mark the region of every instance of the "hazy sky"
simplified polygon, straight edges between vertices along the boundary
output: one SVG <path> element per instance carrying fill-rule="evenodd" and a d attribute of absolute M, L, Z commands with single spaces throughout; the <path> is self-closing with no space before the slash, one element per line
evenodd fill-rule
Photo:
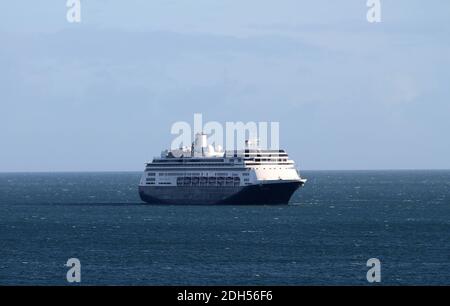
<path fill-rule="evenodd" d="M 205 121 L 280 121 L 281 144 L 297 162 L 301 169 L 391 169 L 450 168 L 450 0 L 382 0 L 382 23 L 371 24 L 366 21 L 366 0 L 330 1 L 198 0 L 127 0 L 82 0 L 82 23 L 73 25 L 67 22 L 65 0 L 15 1 L 0 1 L 0 171 L 55 171 L 142 170 L 144 162 L 168 146 L 174 137 L 170 133 L 171 124 L 179 120 L 192 122 L 194 112 L 202 112 Z"/>

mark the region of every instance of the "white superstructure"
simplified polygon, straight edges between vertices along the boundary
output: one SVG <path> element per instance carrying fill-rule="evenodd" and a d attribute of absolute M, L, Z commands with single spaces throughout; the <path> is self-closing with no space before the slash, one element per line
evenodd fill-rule
<path fill-rule="evenodd" d="M 162 152 L 160 157 L 154 158 L 152 162 L 146 163 L 146 167 L 140 182 L 141 197 L 145 200 L 145 196 L 158 199 L 162 196 L 166 200 L 170 199 L 170 190 L 177 190 L 191 192 L 201 190 L 213 199 L 216 194 L 222 196 L 232 196 L 237 192 L 248 190 L 242 188 L 257 185 L 265 185 L 270 186 L 274 184 L 289 183 L 297 188 L 304 184 L 306 180 L 301 178 L 295 167 L 294 161 L 290 159 L 284 150 L 263 150 L 258 148 L 257 143 L 247 140 L 245 150 L 224 152 L 220 147 L 208 146 L 206 134 L 197 134 L 191 147 L 185 147 L 175 150 L 166 150 Z"/>

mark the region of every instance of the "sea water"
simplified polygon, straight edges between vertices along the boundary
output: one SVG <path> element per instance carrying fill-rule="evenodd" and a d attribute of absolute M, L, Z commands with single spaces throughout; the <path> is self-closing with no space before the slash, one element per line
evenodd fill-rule
<path fill-rule="evenodd" d="M 81 284 L 130 285 L 360 285 L 369 284 L 366 278 L 368 258 L 378 258 L 381 263 L 381 284 L 450 284 L 450 171 L 304 171 L 302 175 L 309 179 L 306 185 L 295 193 L 289 206 L 170 206 L 145 204 L 140 201 L 137 189 L 140 173 L 0 173 L 0 284 L 44 284 L 67 285 L 66 274 L 69 268 L 64 266 L 69 258 L 79 258 L 81 265 Z"/>

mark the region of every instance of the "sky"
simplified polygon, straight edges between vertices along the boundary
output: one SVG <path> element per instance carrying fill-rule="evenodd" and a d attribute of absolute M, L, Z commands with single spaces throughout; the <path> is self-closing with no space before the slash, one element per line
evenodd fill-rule
<path fill-rule="evenodd" d="M 16 1 L 0 1 L 0 172 L 29 171 L 141 171 L 145 163 L 170 145 L 175 136 L 170 133 L 171 125 L 177 121 L 193 122 L 193 113 L 203 113 L 203 121 L 263 121 L 280 123 L 280 142 L 301 169 L 311 170 L 364 169 L 450 169 L 450 0 L 381 0 L 381 23 L 369 23 L 366 18 L 367 8 L 365 0 L 328 1 L 270 0 L 81 0 L 81 23 L 68 23 L 66 0 Z"/>

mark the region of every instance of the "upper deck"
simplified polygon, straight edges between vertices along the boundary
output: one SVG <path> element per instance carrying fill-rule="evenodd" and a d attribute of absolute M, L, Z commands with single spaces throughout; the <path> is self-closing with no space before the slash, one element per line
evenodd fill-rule
<path fill-rule="evenodd" d="M 171 150 L 166 150 L 162 152 L 160 157 L 155 157 L 152 162 L 146 163 L 146 167 L 154 170 L 159 169 L 167 169 L 171 168 L 175 169 L 188 168 L 218 168 L 222 169 L 227 168 L 245 168 L 250 166 L 267 165 L 281 165 L 290 166 L 295 165 L 293 161 L 289 159 L 288 154 L 283 149 L 261 149 L 257 147 L 247 147 L 242 150 L 233 150 L 223 151 L 220 147 L 216 148 L 207 144 L 207 138 L 205 134 L 197 134 L 195 140 L 190 147 L 183 147 L 179 149 Z"/>

